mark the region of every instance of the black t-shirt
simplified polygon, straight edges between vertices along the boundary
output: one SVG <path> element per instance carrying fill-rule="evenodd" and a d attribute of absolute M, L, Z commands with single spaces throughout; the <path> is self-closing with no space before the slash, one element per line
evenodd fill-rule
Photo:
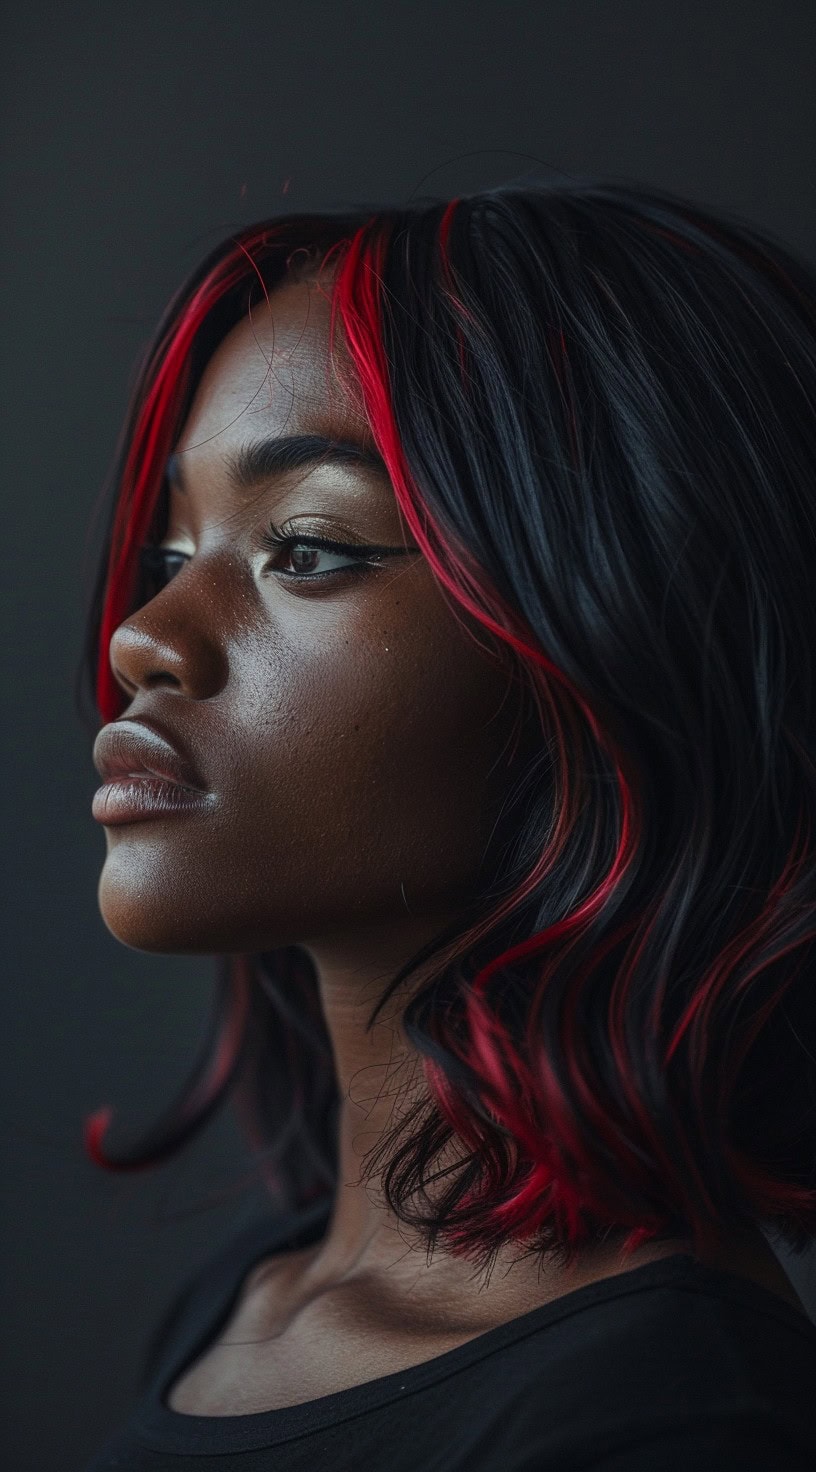
<path fill-rule="evenodd" d="M 678 1253 L 572 1291 L 420 1365 L 301 1404 L 266 1412 L 229 1416 L 189 1415 L 171 1410 L 163 1401 L 175 1381 L 219 1334 L 250 1268 L 270 1253 L 318 1241 L 327 1224 L 330 1204 L 327 1200 L 291 1218 L 253 1221 L 210 1258 L 177 1295 L 151 1342 L 139 1402 L 84 1472 L 419 1472 L 685 1472 L 816 1472 L 816 1325 L 773 1293 L 737 1275 L 707 1268 L 688 1253 Z"/>

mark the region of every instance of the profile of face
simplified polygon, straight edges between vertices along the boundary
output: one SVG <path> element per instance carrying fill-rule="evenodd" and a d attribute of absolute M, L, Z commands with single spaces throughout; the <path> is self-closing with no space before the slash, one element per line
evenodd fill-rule
<path fill-rule="evenodd" d="M 185 555 L 154 595 L 117 628 L 110 645 L 111 666 L 127 700 L 123 717 L 156 721 L 189 754 L 210 795 L 200 806 L 105 828 L 107 851 L 98 891 L 102 916 L 111 933 L 132 948 L 167 953 L 235 953 L 295 944 L 353 946 L 357 937 L 380 934 L 419 945 L 472 898 L 508 789 L 517 774 L 510 761 L 516 709 L 507 669 L 486 652 L 487 640 L 443 592 L 407 526 L 384 468 L 352 460 L 274 472 L 255 485 L 240 485 L 230 470 L 237 452 L 270 437 L 321 435 L 375 449 L 369 428 L 337 376 L 329 351 L 329 301 L 312 282 L 286 282 L 233 328 L 209 361 L 177 440 L 164 547 Z M 359 547 L 361 556 L 295 544 L 272 549 L 261 540 L 272 524 L 290 538 L 301 534 Z M 335 361 L 345 352 L 337 329 Z"/>

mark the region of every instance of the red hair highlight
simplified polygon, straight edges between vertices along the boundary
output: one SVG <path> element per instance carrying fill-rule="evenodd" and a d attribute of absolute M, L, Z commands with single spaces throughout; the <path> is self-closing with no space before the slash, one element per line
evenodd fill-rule
<path fill-rule="evenodd" d="M 802 936 L 790 941 L 789 897 L 812 835 L 799 824 L 788 858 L 759 915 L 728 941 L 675 1017 L 666 974 L 655 977 L 645 1039 L 629 1035 L 647 955 L 660 940 L 662 894 L 596 942 L 588 959 L 580 948 L 589 922 L 600 916 L 636 866 L 648 824 L 639 804 L 638 770 L 580 689 L 547 653 L 518 612 L 508 605 L 472 553 L 439 522 L 413 479 L 397 429 L 388 344 L 390 321 L 386 276 L 392 227 L 386 215 L 375 215 L 330 248 L 322 261 L 339 256 L 331 297 L 331 340 L 340 326 L 372 434 L 389 474 L 399 508 L 441 588 L 524 667 L 555 748 L 553 822 L 542 851 L 515 890 L 456 939 L 454 956 L 461 958 L 557 877 L 585 791 L 572 756 L 589 734 L 611 763 L 617 827 L 606 873 L 567 915 L 490 958 L 462 988 L 465 1034 L 455 1037 L 435 1010 L 427 1033 L 478 1080 L 479 1103 L 525 1160 L 511 1195 L 498 1197 L 489 1147 L 486 1170 L 462 1201 L 471 1225 L 449 1223 L 442 1233 L 451 1250 L 468 1256 L 480 1238 L 529 1238 L 554 1221 L 569 1262 L 588 1235 L 587 1218 L 627 1225 L 624 1255 L 664 1232 L 670 1220 L 689 1220 L 698 1250 L 714 1237 L 716 1178 L 701 1171 L 693 1131 L 725 1148 L 734 1179 L 756 1208 L 813 1219 L 816 1191 L 782 1180 L 726 1139 L 722 1123 L 740 1067 L 780 1000 L 778 991 L 755 1009 L 732 1047 L 730 1007 L 771 962 L 804 943 Z M 189 381 L 191 351 L 198 331 L 223 295 L 255 273 L 269 301 L 260 259 L 275 231 L 258 227 L 239 238 L 190 295 L 152 358 L 123 471 L 113 527 L 97 669 L 97 705 L 106 720 L 119 713 L 122 698 L 108 661 L 109 642 L 131 601 L 136 552 L 149 527 Z M 434 285 L 449 313 L 463 393 L 468 391 L 468 343 L 484 341 L 485 326 L 467 305 L 450 250 L 462 201 L 453 199 L 442 210 L 437 229 Z M 189 1098 L 190 1130 L 225 1089 L 239 1062 L 249 1012 L 252 976 L 249 958 L 235 958 L 228 1025 L 213 1064 Z M 567 458 L 577 477 L 586 475 L 574 387 L 580 373 L 578 334 L 569 338 L 556 310 L 543 327 L 563 412 Z M 448 1125 L 477 1155 L 496 1138 L 433 1057 L 421 1057 L 429 1089 Z M 615 1088 L 603 1088 L 582 1022 L 581 1008 L 605 962 L 614 973 L 603 1016 Z M 522 1048 L 501 1015 L 500 988 L 517 963 L 537 962 L 536 984 L 525 1020 Z M 667 1108 L 665 1119 L 649 1108 L 637 1070 L 645 1056 L 658 1073 L 689 1084 L 689 1123 Z M 104 1108 L 87 1119 L 84 1147 L 95 1164 L 111 1169 L 141 1169 L 173 1153 L 188 1133 L 183 1123 L 152 1156 L 133 1164 L 106 1160 L 100 1147 L 111 1113 Z M 553 995 L 559 997 L 557 1054 L 542 1043 L 541 1014 Z M 721 1007 L 729 1024 L 727 1064 L 712 1078 L 712 1040 L 719 1036 Z M 698 254 L 701 246 L 649 222 L 647 228 L 687 254 Z M 622 312 L 611 287 L 590 266 L 587 273 Z M 719 1114 L 710 1119 L 713 1082 Z M 561 987 L 572 953 L 576 961 Z"/>
<path fill-rule="evenodd" d="M 104 720 L 113 720 L 122 708 L 122 693 L 111 670 L 107 654 L 113 634 L 126 614 L 132 595 L 136 553 L 148 530 L 155 507 L 189 375 L 189 354 L 196 335 L 218 301 L 243 279 L 255 274 L 269 302 L 266 285 L 252 251 L 271 244 L 275 233 L 266 226 L 262 230 L 234 240 L 234 248 L 208 274 L 193 293 L 154 358 L 124 465 L 111 540 L 107 591 L 102 613 L 97 690 L 97 704 Z"/>
<path fill-rule="evenodd" d="M 494 1206 L 495 1219 L 505 1233 L 533 1232 L 553 1214 L 559 1219 L 564 1237 L 575 1248 L 581 1239 L 580 1210 L 592 1202 L 576 1193 L 574 1165 L 586 1166 L 581 1138 L 574 1130 L 572 1112 L 545 1051 L 522 1061 L 486 998 L 489 983 L 517 960 L 540 955 L 544 964 L 538 996 L 539 1004 L 552 971 L 546 959 L 555 942 L 573 931 L 580 932 L 587 918 L 602 908 L 624 873 L 635 831 L 630 789 L 621 764 L 615 766 L 621 801 L 621 827 L 618 849 L 605 880 L 571 915 L 498 955 L 477 974 L 466 997 L 470 1044 L 457 1056 L 482 1077 L 496 1117 L 527 1150 L 532 1166 L 526 1182 L 512 1200 Z M 332 331 L 338 314 L 363 392 L 365 409 L 375 441 L 387 467 L 399 507 L 438 580 L 475 619 L 533 666 L 565 687 L 601 745 L 609 744 L 579 692 L 541 649 L 529 643 L 529 632 L 495 589 L 488 585 L 465 548 L 456 548 L 435 523 L 411 479 L 398 436 L 390 393 L 382 323 L 382 279 L 387 240 L 385 232 L 362 227 L 352 240 L 339 272 L 333 296 Z M 553 841 L 528 876 L 526 886 L 462 938 L 463 948 L 510 911 L 556 867 L 568 829 L 569 795 L 567 791 Z M 434 1061 L 423 1059 L 426 1076 L 452 1129 L 475 1147 L 473 1120 Z M 623 1148 L 633 1171 L 641 1171 L 639 1161 L 607 1114 L 598 1109 L 582 1077 L 577 1046 L 570 1056 L 571 1081 L 593 1112 L 599 1132 L 618 1156 Z M 632 1072 L 621 1026 L 613 1026 L 613 1044 L 622 1079 Z M 439 238 L 444 260 L 455 200 L 443 215 Z M 624 1250 L 631 1251 L 655 1232 L 640 1226 L 627 1239 Z M 630 1098 L 640 1110 L 640 1125 L 652 1133 L 633 1081 Z M 553 1137 L 572 1145 L 572 1163 L 553 1149 Z M 453 1252 L 468 1246 L 454 1231 L 447 1238 Z M 537 1098 L 544 1103 L 546 1119 L 536 1115 L 531 1102 Z M 562 772 L 569 770 L 562 741 Z M 528 1031 L 531 1037 L 536 1014 L 533 1008 Z M 456 308 L 467 315 L 464 305 L 455 297 Z M 673 1171 L 673 1161 L 664 1156 L 667 1169 Z M 576 995 L 586 970 L 574 984 Z"/>

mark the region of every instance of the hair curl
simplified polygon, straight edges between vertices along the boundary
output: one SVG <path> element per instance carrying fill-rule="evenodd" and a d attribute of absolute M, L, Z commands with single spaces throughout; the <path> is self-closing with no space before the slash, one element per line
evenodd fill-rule
<path fill-rule="evenodd" d="M 112 631 L 139 603 L 137 548 L 161 534 L 167 458 L 211 353 L 262 292 L 298 275 L 331 271 L 332 339 L 340 323 L 364 409 L 403 515 L 438 580 L 511 658 L 540 720 L 541 747 L 522 784 L 516 833 L 477 908 L 418 952 L 392 979 L 369 1018 L 369 1028 L 396 987 L 420 978 L 401 1018 L 423 1065 L 428 1093 L 366 1157 L 366 1178 L 379 1166 L 390 1210 L 434 1243 L 484 1265 L 509 1238 L 571 1263 L 582 1243 L 616 1234 L 628 1254 L 645 1241 L 690 1234 L 701 1251 L 714 1231 L 763 1224 L 800 1253 L 816 1232 L 816 1003 L 810 965 L 816 907 L 813 654 L 816 547 L 816 274 L 779 242 L 745 223 L 651 187 L 586 179 L 512 183 L 457 199 L 270 218 L 229 237 L 212 251 L 171 300 L 138 372 L 119 448 L 77 695 L 91 731 L 124 709 L 107 657 Z M 147 1169 L 179 1151 L 231 1094 L 277 1208 L 296 1211 L 335 1190 L 339 1092 L 312 964 L 304 951 L 294 947 L 220 960 L 213 1018 L 201 1055 L 178 1098 L 137 1146 L 116 1156 L 101 1149 L 111 1110 L 103 1108 L 85 1120 L 86 1153 L 107 1170 Z M 449 1142 L 461 1149 L 457 1170 L 431 1171 Z"/>

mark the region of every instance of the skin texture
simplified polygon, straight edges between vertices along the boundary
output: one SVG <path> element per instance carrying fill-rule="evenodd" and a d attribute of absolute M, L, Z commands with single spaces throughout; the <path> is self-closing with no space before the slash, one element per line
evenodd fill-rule
<path fill-rule="evenodd" d="M 226 456 L 258 437 L 309 432 L 342 435 L 373 446 L 369 430 L 329 366 L 329 306 L 324 293 L 302 282 L 281 287 L 228 334 L 207 367 L 176 445 L 184 486 L 173 486 L 164 545 L 189 559 L 158 594 L 119 626 L 110 643 L 111 668 L 129 700 L 123 716 L 156 718 L 184 744 L 214 798 L 209 808 L 106 829 L 107 856 L 99 884 L 99 906 L 109 930 L 126 945 L 157 952 L 221 953 L 302 944 L 316 965 L 342 1093 L 352 1089 L 341 1132 L 349 1180 L 357 1172 L 357 1146 L 367 1148 L 391 1114 L 394 1077 L 404 1082 L 410 1061 L 390 1005 L 389 1019 L 365 1035 L 364 1021 L 389 976 L 472 896 L 500 809 L 531 748 L 529 735 L 509 761 L 517 717 L 507 674 L 442 592 L 409 532 L 386 474 L 362 468 L 327 466 L 280 475 L 259 490 L 236 493 L 226 477 Z M 281 557 L 256 543 L 271 518 L 278 526 L 348 542 L 394 546 L 398 554 L 362 577 L 293 586 L 278 569 L 341 567 L 350 559 L 329 553 Z M 326 1260 L 347 1265 L 383 1224 L 363 1190 L 343 1191 Z M 389 1096 L 374 1104 L 389 1062 Z"/>
<path fill-rule="evenodd" d="M 119 626 L 110 643 L 110 664 L 129 702 L 122 715 L 158 719 L 187 749 L 213 796 L 207 809 L 105 829 L 107 853 L 98 889 L 104 923 L 124 944 L 147 951 L 207 954 L 303 945 L 315 964 L 340 1087 L 340 1183 L 328 1232 L 319 1246 L 254 1270 L 247 1282 L 239 1329 L 285 1344 L 303 1398 L 302 1364 L 312 1365 L 312 1396 L 415 1362 L 583 1284 L 677 1250 L 680 1241 L 643 1248 L 623 1264 L 613 1244 L 588 1251 L 570 1273 L 501 1255 L 488 1285 L 476 1286 L 473 1267 L 437 1250 L 431 1262 L 359 1175 L 360 1158 L 392 1118 L 394 1080 L 408 1084 L 415 1059 L 399 1028 L 400 996 L 370 1034 L 363 1027 L 374 1000 L 397 967 L 459 911 L 483 881 L 496 819 L 537 738 L 526 730 L 511 760 L 518 710 L 507 670 L 440 589 L 403 520 L 386 474 L 356 466 L 328 466 L 278 475 L 251 492 L 234 490 L 226 474 L 226 456 L 258 437 L 300 433 L 340 435 L 373 447 L 369 429 L 330 364 L 328 300 L 311 282 L 284 284 L 231 331 L 209 362 L 176 445 L 184 483 L 173 485 L 165 545 L 190 558 L 159 593 Z M 269 1393 L 271 1366 L 255 1346 L 228 1361 L 205 1357 L 176 1408 L 226 1414 L 290 1403 L 278 1373 L 278 1402 Z M 300 585 L 287 581 L 283 569 L 318 570 L 349 565 L 346 556 L 302 550 L 281 555 L 257 544 L 270 519 L 286 529 L 348 542 L 406 548 L 367 573 Z M 802 1306 L 760 1233 L 724 1241 L 722 1260 Z"/>

